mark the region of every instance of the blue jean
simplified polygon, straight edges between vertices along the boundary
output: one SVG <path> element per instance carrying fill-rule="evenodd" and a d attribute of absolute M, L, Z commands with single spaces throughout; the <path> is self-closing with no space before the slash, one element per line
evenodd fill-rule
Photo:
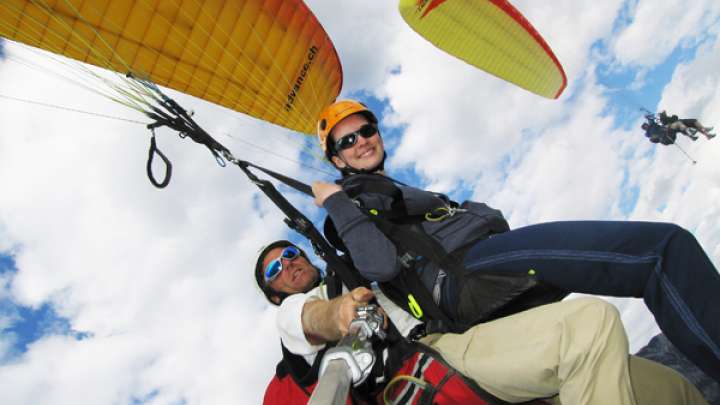
<path fill-rule="evenodd" d="M 495 235 L 474 245 L 465 256 L 465 266 L 468 272 L 483 271 L 501 271 L 531 274 L 541 282 L 572 292 L 613 296 L 643 298 L 649 309 L 654 315 L 659 327 L 675 346 L 711 377 L 720 382 L 720 275 L 692 234 L 677 225 L 665 223 L 589 221 L 570 221 L 538 224 Z"/>

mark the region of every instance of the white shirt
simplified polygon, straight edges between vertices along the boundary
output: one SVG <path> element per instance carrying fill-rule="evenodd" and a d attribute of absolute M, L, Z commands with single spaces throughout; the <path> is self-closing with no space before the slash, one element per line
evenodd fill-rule
<path fill-rule="evenodd" d="M 321 299 L 328 300 L 326 286 L 327 285 L 323 284 L 314 288 L 306 293 L 296 293 L 285 298 L 281 304 L 278 312 L 276 320 L 282 343 L 291 353 L 302 356 L 309 364 L 313 363 L 317 353 L 325 347 L 325 344 L 314 345 L 309 342 L 306 337 L 302 327 L 302 311 L 305 304 L 308 300 L 314 300 Z"/>
<path fill-rule="evenodd" d="M 277 314 L 277 325 L 283 345 L 292 353 L 303 357 L 309 364 L 313 363 L 318 352 L 324 348 L 326 344 L 313 345 L 308 341 L 302 328 L 302 311 L 306 301 L 319 299 L 328 300 L 326 284 L 323 284 L 305 293 L 299 293 L 289 296 L 283 301 Z M 380 305 L 385 311 L 398 329 L 400 333 L 406 336 L 414 326 L 421 323 L 392 302 L 373 284 L 373 291 Z M 343 294 L 349 292 L 343 285 Z"/>

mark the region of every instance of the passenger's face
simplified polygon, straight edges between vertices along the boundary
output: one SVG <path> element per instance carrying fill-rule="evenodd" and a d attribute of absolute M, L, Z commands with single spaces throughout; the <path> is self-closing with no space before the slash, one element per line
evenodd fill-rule
<path fill-rule="evenodd" d="M 304 293 L 310 290 L 315 284 L 319 276 L 318 270 L 305 258 L 301 255 L 292 260 L 282 259 L 282 270 L 275 279 L 271 281 L 269 285 L 272 290 L 289 294 Z M 263 259 L 263 269 L 266 269 L 269 263 L 280 256 L 284 248 L 278 247 L 269 251 Z"/>
<path fill-rule="evenodd" d="M 368 139 L 357 135 L 357 141 L 352 147 L 338 152 L 339 156 L 333 156 L 332 160 L 337 167 L 342 168 L 349 166 L 356 169 L 371 169 L 376 167 L 382 162 L 384 155 L 384 148 L 382 139 L 377 132 Z M 361 127 L 369 123 L 366 117 L 361 114 L 353 114 L 340 121 L 333 129 L 331 133 L 332 142 L 335 142 L 344 136 L 358 130 Z"/>

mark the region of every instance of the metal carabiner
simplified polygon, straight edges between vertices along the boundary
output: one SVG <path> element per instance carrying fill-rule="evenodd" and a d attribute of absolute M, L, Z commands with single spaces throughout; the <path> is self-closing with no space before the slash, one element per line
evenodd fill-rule
<path fill-rule="evenodd" d="M 438 222 L 453 216 L 457 213 L 465 212 L 468 210 L 460 208 L 457 208 L 447 205 L 440 207 L 436 208 L 432 211 L 425 214 L 425 220 L 432 222 Z M 435 216 L 437 212 L 443 213 L 442 214 Z"/>

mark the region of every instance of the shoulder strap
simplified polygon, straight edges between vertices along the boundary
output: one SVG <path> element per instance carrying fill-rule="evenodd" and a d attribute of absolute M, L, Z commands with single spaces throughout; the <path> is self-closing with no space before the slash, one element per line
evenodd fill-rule
<path fill-rule="evenodd" d="M 395 184 L 394 180 L 379 174 L 361 174 L 343 178 L 339 183 L 350 198 L 355 198 L 359 195 L 365 193 L 380 194 L 388 197 L 392 199 L 391 209 L 380 211 L 374 210 L 375 214 L 384 218 L 396 220 L 402 220 L 407 219 L 408 215 L 400 188 Z"/>
<path fill-rule="evenodd" d="M 424 323 L 421 335 L 438 332 L 442 333 L 447 332 L 453 332 L 460 333 L 468 328 L 454 320 L 439 307 L 435 302 L 431 294 L 422 282 L 415 271 L 411 269 L 401 271 L 400 275 L 393 280 L 388 282 L 379 283 L 380 288 L 388 298 L 411 314 L 417 319 Z"/>
<path fill-rule="evenodd" d="M 426 322 L 431 321 L 440 322 L 439 328 L 452 331 L 461 331 L 466 329 L 466 325 L 462 325 L 454 321 L 435 304 L 431 294 L 421 281 L 414 269 L 418 260 L 428 260 L 434 263 L 440 268 L 451 274 L 461 283 L 465 273 L 464 265 L 457 257 L 445 251 L 441 244 L 426 233 L 415 218 L 408 218 L 400 190 L 391 180 L 379 175 L 356 175 L 355 181 L 351 183 L 349 178 L 344 179 L 343 187 L 351 198 L 365 192 L 371 192 L 383 194 L 393 198 L 392 209 L 388 212 L 379 212 L 360 208 L 367 216 L 397 247 L 400 262 L 406 267 L 394 282 L 407 296 L 400 298 L 396 292 L 388 291 L 388 295 L 393 294 L 397 303 L 407 309 L 417 318 Z M 336 248 L 345 248 L 329 217 L 324 224 L 325 235 Z"/>
<path fill-rule="evenodd" d="M 358 272 L 348 266 L 337 254 L 333 248 L 322 235 L 314 226 L 310 220 L 295 207 L 267 180 L 260 179 L 248 169 L 251 166 L 257 169 L 257 166 L 244 161 L 234 161 L 253 183 L 257 185 L 260 189 L 286 216 L 285 222 L 289 227 L 302 235 L 310 241 L 316 254 L 327 263 L 327 273 L 337 272 L 341 280 L 348 288 L 352 289 L 361 286 L 369 286 L 369 282 L 361 277 Z M 267 170 L 262 170 L 267 173 Z M 301 188 L 310 187 L 306 186 Z"/>
<path fill-rule="evenodd" d="M 337 276 L 335 272 L 328 272 L 324 280 L 326 285 L 328 299 L 332 299 L 342 295 L 342 280 Z"/>
<path fill-rule="evenodd" d="M 460 277 L 464 275 L 464 270 L 458 259 L 451 255 L 446 254 L 443 248 L 432 238 L 423 234 L 418 234 L 408 229 L 411 225 L 397 225 L 388 220 L 369 214 L 367 215 L 389 239 L 396 243 L 399 252 L 403 252 L 405 269 L 393 281 L 379 284 L 382 291 L 394 302 L 418 319 L 428 324 L 428 329 L 436 331 L 450 331 L 457 332 L 464 331 L 467 327 L 451 319 L 434 301 L 432 295 L 422 282 L 413 268 L 420 260 L 433 260 L 440 263 L 439 267 L 448 271 L 452 271 Z M 347 251 L 331 220 L 328 216 L 325 222 L 324 231 L 327 238 L 338 250 Z M 427 259 L 420 259 L 412 252 L 425 252 Z"/>

